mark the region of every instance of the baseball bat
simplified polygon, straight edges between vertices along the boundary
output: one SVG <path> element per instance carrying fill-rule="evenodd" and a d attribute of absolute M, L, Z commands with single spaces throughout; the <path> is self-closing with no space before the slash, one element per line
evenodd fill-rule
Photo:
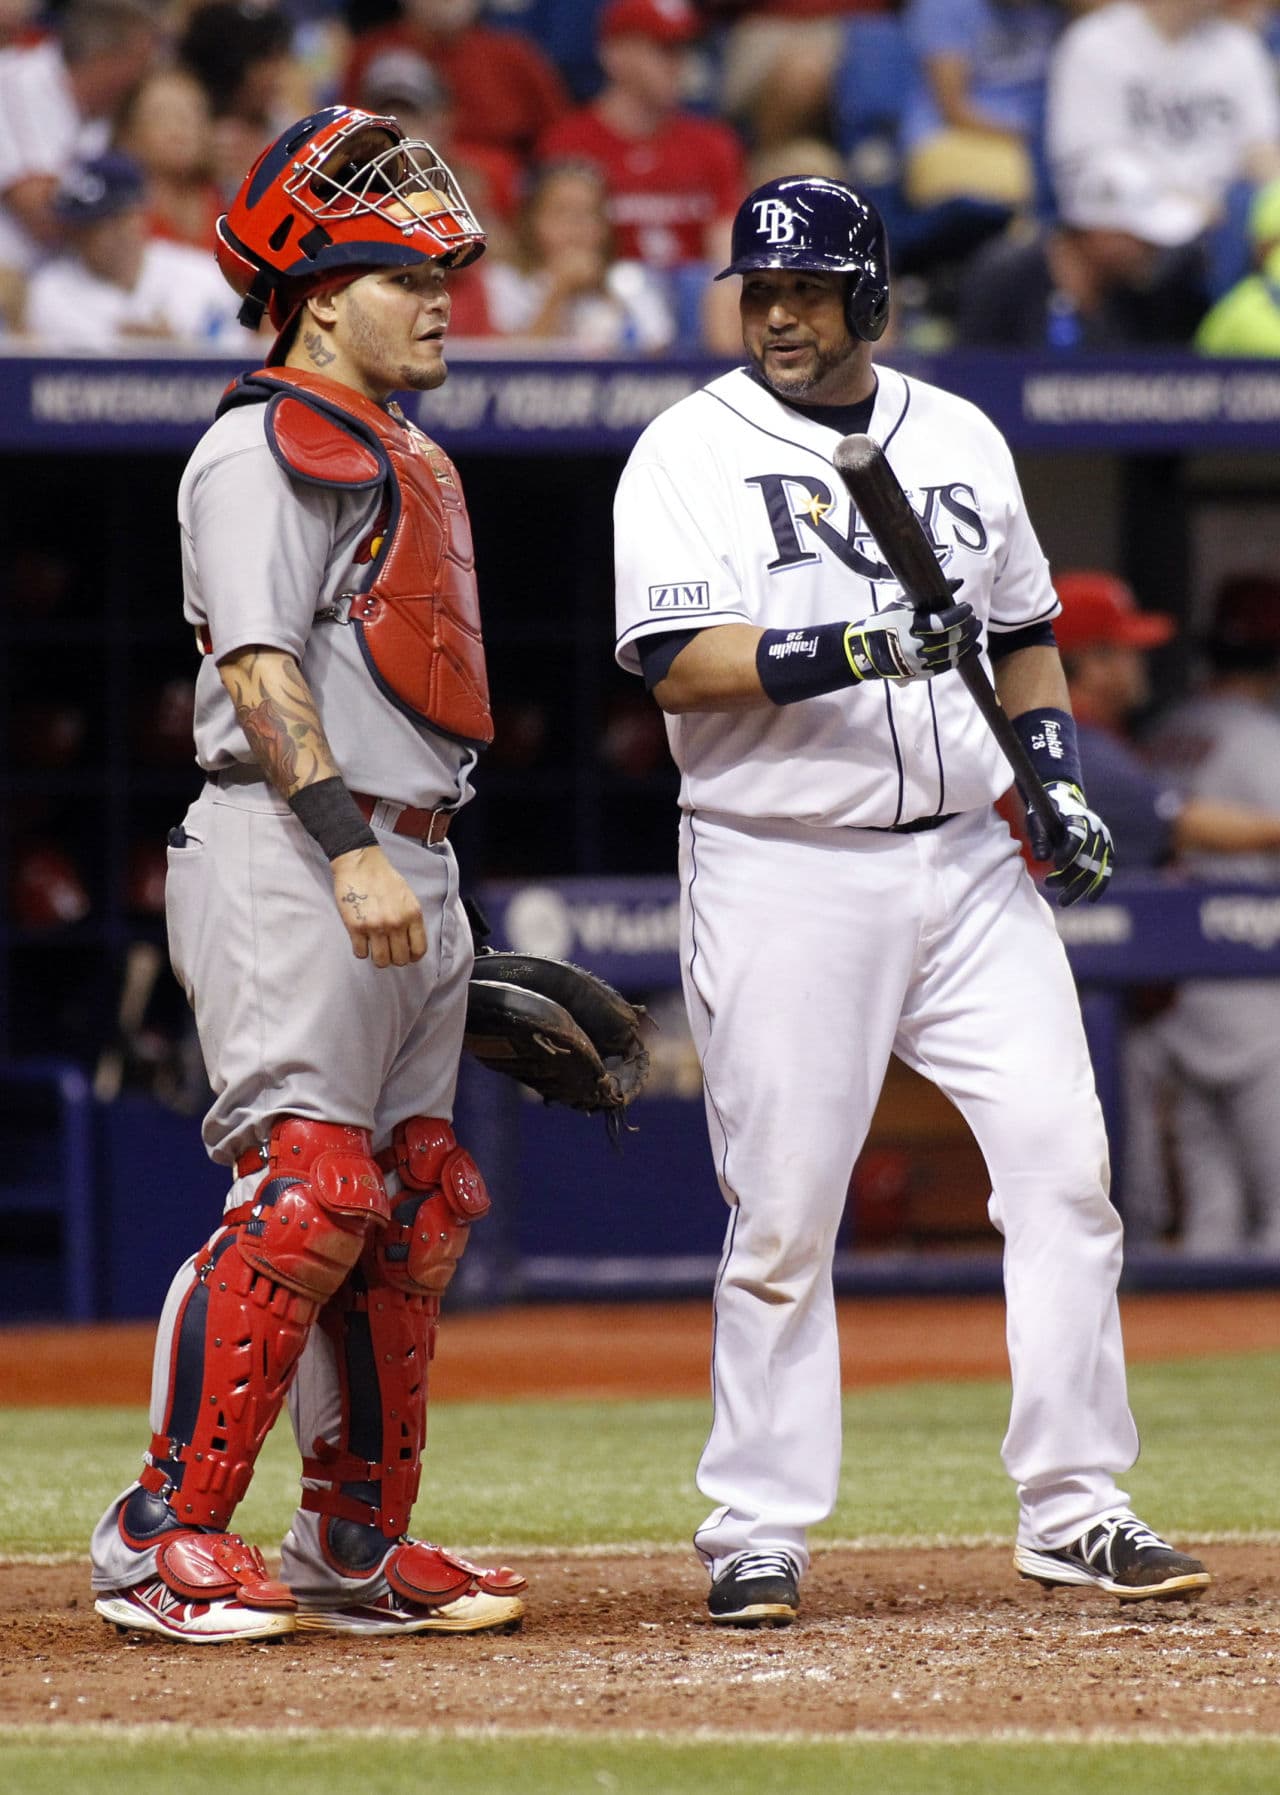
<path fill-rule="evenodd" d="M 866 435 L 856 434 L 844 437 L 834 451 L 833 462 L 884 559 L 915 608 L 943 610 L 954 602 L 945 576 L 921 524 L 879 445 Z M 959 661 L 957 670 L 1014 773 L 1026 801 L 1040 819 L 1054 849 L 1066 842 L 1067 829 L 975 653 Z"/>

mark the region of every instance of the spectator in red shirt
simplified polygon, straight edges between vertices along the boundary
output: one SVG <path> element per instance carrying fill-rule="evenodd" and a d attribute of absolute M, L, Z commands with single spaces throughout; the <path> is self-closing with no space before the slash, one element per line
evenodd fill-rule
<path fill-rule="evenodd" d="M 569 109 L 570 96 L 556 68 L 533 42 L 514 31 L 496 30 L 474 22 L 480 0 L 401 0 L 402 18 L 394 24 L 374 28 L 357 36 L 343 77 L 341 99 L 357 106 L 371 60 L 389 48 L 409 48 L 427 59 L 448 90 L 469 140 L 502 148 L 522 158 L 529 154 L 541 134 Z"/>
<path fill-rule="evenodd" d="M 569 114 L 542 137 L 537 148 L 540 161 L 581 161 L 598 167 L 606 180 L 618 256 L 662 269 L 726 258 L 731 219 L 745 190 L 743 149 L 730 127 L 683 111 L 679 102 L 683 51 L 700 32 L 699 18 L 686 0 L 611 0 L 600 17 L 598 55 L 607 83 L 595 100 Z"/>

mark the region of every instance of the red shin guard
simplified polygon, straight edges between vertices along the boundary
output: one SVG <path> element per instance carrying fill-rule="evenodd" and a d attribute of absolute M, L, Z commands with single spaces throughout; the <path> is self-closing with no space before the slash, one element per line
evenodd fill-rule
<path fill-rule="evenodd" d="M 321 1304 L 339 1288 L 358 1260 L 371 1226 L 388 1215 L 386 1191 L 365 1130 L 289 1117 L 271 1134 L 266 1174 L 249 1204 L 237 1211 L 196 1259 L 194 1279 L 176 1319 L 163 1428 L 150 1443 L 149 1462 L 138 1480 L 183 1524 L 224 1530 L 249 1484 L 260 1447 L 281 1409 L 297 1361 Z"/>
<path fill-rule="evenodd" d="M 317 1439 L 312 1456 L 304 1461 L 304 1477 L 324 1487 L 303 1490 L 302 1507 L 328 1518 L 321 1530 L 326 1549 L 346 1575 L 370 1574 L 382 1562 L 386 1543 L 404 1535 L 419 1487 L 428 1395 L 428 1366 L 434 1351 L 440 1296 L 465 1248 L 471 1221 L 487 1212 L 491 1204 L 475 1161 L 458 1144 L 449 1123 L 433 1118 L 412 1118 L 396 1127 L 391 1148 L 378 1159 L 384 1170 L 397 1172 L 402 1188 L 392 1199 L 392 1220 L 364 1249 L 359 1272 L 323 1312 L 322 1325 L 332 1340 L 341 1391 L 341 1422 L 337 1444 Z M 330 1525 L 337 1520 L 375 1531 L 384 1545 L 369 1537 Z"/>

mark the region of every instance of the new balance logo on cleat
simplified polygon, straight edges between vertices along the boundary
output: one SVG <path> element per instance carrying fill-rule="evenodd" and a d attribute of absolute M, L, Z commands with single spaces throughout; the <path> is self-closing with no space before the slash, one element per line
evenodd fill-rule
<path fill-rule="evenodd" d="M 1193 1599 L 1212 1579 L 1201 1561 L 1175 1550 L 1128 1510 L 1099 1522 L 1066 1547 L 1052 1551 L 1020 1545 L 1015 1548 L 1014 1564 L 1022 1577 L 1039 1582 L 1047 1589 L 1062 1586 L 1092 1587 L 1127 1601 L 1157 1599 Z"/>
<path fill-rule="evenodd" d="M 192 1601 L 177 1595 L 158 1577 L 123 1590 L 102 1595 L 95 1602 L 96 1612 L 122 1632 L 150 1632 L 189 1644 L 211 1644 L 282 1637 L 295 1629 L 292 1609 L 269 1610 L 249 1608 L 233 1600 Z"/>
<path fill-rule="evenodd" d="M 167 1535 L 156 1549 L 156 1572 L 125 1588 L 103 1592 L 95 1601 L 96 1612 L 122 1632 L 143 1631 L 194 1645 L 270 1639 L 293 1632 L 296 1606 L 288 1587 L 269 1578 L 260 1553 L 234 1534 L 185 1530 Z"/>
<path fill-rule="evenodd" d="M 758 1552 L 739 1555 L 713 1583 L 707 1600 L 711 1621 L 721 1624 L 747 1627 L 788 1625 L 795 1618 L 799 1603 L 799 1575 L 796 1565 L 787 1553 L 780 1552 Z"/>

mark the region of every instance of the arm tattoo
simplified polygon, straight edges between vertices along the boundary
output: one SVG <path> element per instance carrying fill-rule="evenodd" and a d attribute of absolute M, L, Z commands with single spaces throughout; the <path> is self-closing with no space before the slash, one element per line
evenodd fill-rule
<path fill-rule="evenodd" d="M 303 333 L 303 344 L 307 354 L 312 363 L 320 368 L 326 366 L 336 361 L 336 354 L 327 348 L 318 329 L 312 329 Z"/>
<path fill-rule="evenodd" d="M 237 705 L 237 718 L 257 761 L 281 790 L 291 792 L 297 784 L 298 747 L 290 736 L 287 722 L 276 705 L 268 697 L 256 706 Z"/>
<path fill-rule="evenodd" d="M 288 799 L 298 788 L 339 774 L 310 691 L 295 660 L 281 651 L 250 650 L 223 664 L 221 671 L 240 725 L 257 762 L 273 785 Z"/>

